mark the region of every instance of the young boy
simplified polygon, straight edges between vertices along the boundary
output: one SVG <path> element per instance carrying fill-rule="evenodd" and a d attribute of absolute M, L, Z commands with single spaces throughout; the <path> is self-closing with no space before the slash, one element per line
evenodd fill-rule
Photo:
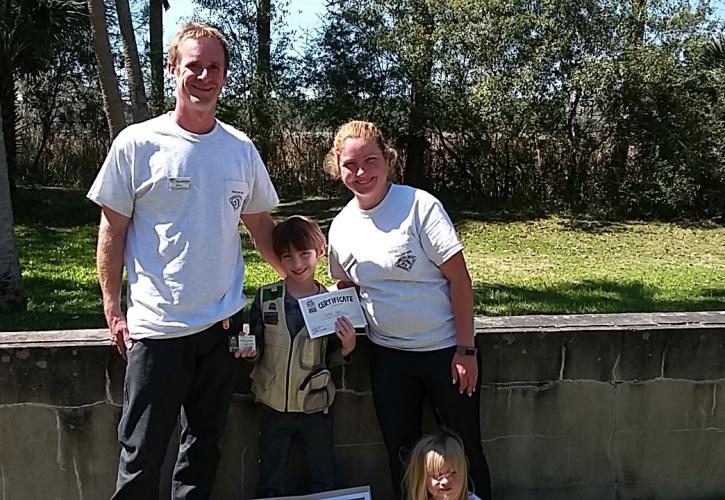
<path fill-rule="evenodd" d="M 340 317 L 336 322 L 336 339 L 332 335 L 310 340 L 297 299 L 322 293 L 327 290 L 314 279 L 316 265 L 325 251 L 326 241 L 318 225 L 312 220 L 299 216 L 293 216 L 276 226 L 272 234 L 273 248 L 287 276 L 284 280 L 260 287 L 250 310 L 250 334 L 255 336 L 256 348 L 245 348 L 239 356 L 255 360 L 255 366 L 251 373 L 253 393 L 257 402 L 261 403 L 260 426 L 260 464 L 256 495 L 260 498 L 284 496 L 287 479 L 287 462 L 293 436 L 298 436 L 305 449 L 310 492 L 324 491 L 336 488 L 332 416 L 328 411 L 334 399 L 335 388 L 328 367 L 343 363 L 345 358 L 354 350 L 356 344 L 354 327 L 346 317 Z"/>

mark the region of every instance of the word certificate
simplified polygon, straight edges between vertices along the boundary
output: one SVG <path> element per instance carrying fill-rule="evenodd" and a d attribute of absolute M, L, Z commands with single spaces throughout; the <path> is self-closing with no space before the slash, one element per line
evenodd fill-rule
<path fill-rule="evenodd" d="M 316 338 L 335 333 L 335 323 L 338 318 L 345 315 L 355 328 L 364 328 L 367 324 L 355 288 L 346 288 L 303 298 L 298 300 L 310 338 Z"/>

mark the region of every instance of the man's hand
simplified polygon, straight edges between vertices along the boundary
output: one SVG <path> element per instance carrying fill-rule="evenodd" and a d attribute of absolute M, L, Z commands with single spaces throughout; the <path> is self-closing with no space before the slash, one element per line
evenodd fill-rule
<path fill-rule="evenodd" d="M 453 385 L 459 384 L 459 393 L 467 392 L 469 397 L 476 390 L 478 379 L 478 369 L 476 356 L 464 355 L 455 353 L 451 363 L 451 372 Z"/>
<path fill-rule="evenodd" d="M 118 312 L 107 315 L 107 323 L 110 329 L 111 341 L 116 347 L 119 353 L 124 360 L 127 360 L 127 350 L 132 349 L 133 341 L 130 337 L 125 316 L 121 312 Z"/>
<path fill-rule="evenodd" d="M 125 361 L 127 350 L 131 348 L 133 342 L 130 338 L 126 319 L 121 310 L 121 292 L 124 254 L 126 243 L 126 234 L 130 219 L 104 205 L 102 209 L 96 256 L 99 282 L 103 297 L 104 314 L 111 333 L 111 340 Z"/>
<path fill-rule="evenodd" d="M 336 331 L 335 329 L 336 336 L 340 339 L 342 346 L 341 353 L 344 357 L 348 355 L 356 348 L 356 337 L 354 327 L 347 317 L 341 316 L 336 321 Z"/>
<path fill-rule="evenodd" d="M 286 273 L 282 267 L 280 262 L 273 249 L 272 240 L 272 232 L 275 226 L 275 221 L 268 212 L 253 214 L 242 214 L 241 219 L 252 240 L 254 245 L 265 261 L 273 267 L 283 279 L 286 277 Z"/>

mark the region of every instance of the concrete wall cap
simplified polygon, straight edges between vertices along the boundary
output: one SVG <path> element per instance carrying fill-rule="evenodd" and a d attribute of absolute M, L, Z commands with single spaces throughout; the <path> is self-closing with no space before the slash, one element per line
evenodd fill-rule
<path fill-rule="evenodd" d="M 475 329 L 477 334 L 578 332 L 617 332 L 628 331 L 637 332 L 651 330 L 686 330 L 725 329 L 725 311 L 707 311 L 701 312 L 632 313 L 547 315 L 500 316 L 492 317 L 476 316 L 475 321 Z M 0 332 L 0 349 L 36 347 L 89 346 L 111 346 L 108 329 L 95 329 L 38 331 L 10 332 Z"/>

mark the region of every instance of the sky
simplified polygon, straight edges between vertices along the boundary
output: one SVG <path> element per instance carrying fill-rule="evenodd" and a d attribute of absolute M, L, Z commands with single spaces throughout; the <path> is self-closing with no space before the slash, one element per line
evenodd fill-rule
<path fill-rule="evenodd" d="M 313 27 L 317 25 L 319 21 L 319 17 L 324 12 L 325 6 L 325 0 L 290 0 L 289 13 L 287 20 L 289 27 L 299 32 L 304 29 Z M 182 23 L 182 18 L 190 16 L 193 10 L 192 0 L 170 0 L 171 8 L 164 13 L 164 44 L 166 47 Z"/>
<path fill-rule="evenodd" d="M 299 33 L 308 28 L 313 28 L 319 24 L 319 18 L 323 13 L 325 9 L 325 0 L 289 0 L 289 15 L 287 19 L 288 26 Z M 182 23 L 184 18 L 190 16 L 193 10 L 192 0 L 171 0 L 171 8 L 164 13 L 164 46 L 167 47 L 176 32 Z M 715 11 L 715 16 L 721 19 L 725 18 L 725 0 L 711 0 L 711 5 Z"/>

